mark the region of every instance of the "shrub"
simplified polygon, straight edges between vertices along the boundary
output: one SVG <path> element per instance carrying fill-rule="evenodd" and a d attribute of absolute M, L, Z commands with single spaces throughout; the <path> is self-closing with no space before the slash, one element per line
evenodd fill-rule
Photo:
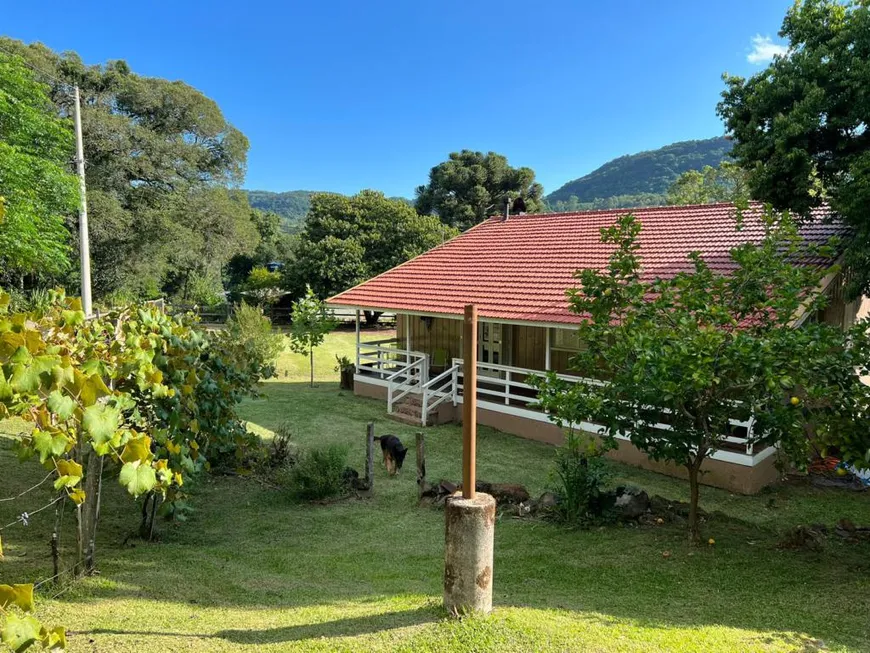
<path fill-rule="evenodd" d="M 243 302 L 236 306 L 227 321 L 223 337 L 227 345 L 245 350 L 246 354 L 253 354 L 260 366 L 274 365 L 284 346 L 284 339 L 282 335 L 272 330 L 271 321 L 263 313 L 261 308 Z"/>
<path fill-rule="evenodd" d="M 274 436 L 268 447 L 265 464 L 268 469 L 275 470 L 279 470 L 288 468 L 294 465 L 297 461 L 297 456 L 295 448 L 292 442 L 292 436 L 290 427 L 288 423 L 283 423 L 274 431 Z"/>
<path fill-rule="evenodd" d="M 603 456 L 604 449 L 590 438 L 581 436 L 572 430 L 568 434 L 565 444 L 557 450 L 556 458 L 551 476 L 554 491 L 561 499 L 553 509 L 553 514 L 556 519 L 565 523 L 580 525 L 587 523 L 600 516 L 600 498 L 604 487 L 611 478 L 611 472 L 607 463 Z"/>
<path fill-rule="evenodd" d="M 347 482 L 344 474 L 348 452 L 347 448 L 339 445 L 331 445 L 327 447 L 309 450 L 303 453 L 296 464 L 291 467 L 286 476 L 286 485 L 293 498 L 310 501 L 326 499 L 340 495 L 345 491 Z"/>

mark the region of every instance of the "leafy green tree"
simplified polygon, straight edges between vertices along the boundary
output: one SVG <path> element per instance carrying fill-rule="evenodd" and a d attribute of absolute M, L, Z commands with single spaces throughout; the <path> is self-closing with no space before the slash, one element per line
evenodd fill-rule
<path fill-rule="evenodd" d="M 189 295 L 192 286 L 220 287 L 220 269 L 235 254 L 251 251 L 248 228 L 240 229 L 240 222 L 251 220 L 246 195 L 231 200 L 227 188 L 243 182 L 248 142 L 244 135 L 227 121 L 214 101 L 183 82 L 138 76 L 121 60 L 98 66 L 86 66 L 74 52 L 60 55 L 39 44 L 27 45 L 4 37 L 0 43 L 52 77 L 41 80 L 49 84 L 55 109 L 61 116 L 70 114 L 69 86 L 77 83 L 82 93 L 82 113 L 91 235 L 92 272 L 95 297 L 102 297 L 120 290 L 138 296 L 167 291 Z M 180 278 L 167 279 L 168 272 L 181 265 Z M 203 241 L 212 237 L 217 245 L 212 249 Z"/>
<path fill-rule="evenodd" d="M 298 237 L 288 234 L 283 230 L 280 215 L 256 209 L 251 209 L 250 219 L 257 231 L 259 241 L 252 252 L 236 254 L 227 264 L 224 269 L 224 282 L 229 290 L 241 289 L 246 285 L 249 276 L 254 268 L 267 266 L 272 263 L 277 263 L 285 267 L 292 265 L 294 244 Z"/>
<path fill-rule="evenodd" d="M 826 300 L 817 290 L 827 268 L 793 263 L 802 257 L 832 253 L 828 248 L 811 249 L 800 237 L 791 218 L 763 217 L 764 236 L 759 243 L 743 244 L 729 252 L 734 271 L 728 276 L 714 272 L 697 252 L 689 256 L 689 270 L 665 279 L 647 280 L 642 274 L 637 238 L 642 227 L 630 213 L 602 232 L 602 242 L 615 248 L 606 270 L 586 269 L 577 272 L 581 287 L 570 295 L 571 307 L 582 319 L 578 334 L 587 347 L 573 358 L 571 366 L 587 379 L 574 385 L 551 375 L 539 383 L 541 404 L 560 426 L 589 421 L 603 426 L 603 439 L 614 445 L 616 436 L 625 436 L 653 459 L 671 462 L 686 468 L 690 486 L 689 530 L 691 541 L 699 541 L 699 479 L 705 460 L 721 447 L 732 430 L 730 419 L 755 418 L 749 439 L 756 444 L 779 443 L 798 460 L 805 463 L 809 447 L 838 442 L 846 444 L 840 454 L 862 466 L 870 466 L 870 440 L 863 420 L 870 406 L 870 388 L 862 383 L 859 375 L 867 373 L 870 350 L 867 323 L 860 323 L 847 334 L 837 327 L 811 320 L 798 329 L 794 321 L 801 315 L 814 315 Z"/>
<path fill-rule="evenodd" d="M 58 117 L 48 95 L 48 87 L 38 82 L 20 58 L 0 54 L 0 199 L 0 279 L 21 284 L 24 274 L 50 278 L 68 270 L 69 235 L 64 220 L 77 212 L 78 182 L 70 167 L 75 151 L 71 120 Z"/>
<path fill-rule="evenodd" d="M 281 293 L 282 275 L 278 271 L 272 272 L 265 267 L 255 267 L 250 273 L 245 284 L 245 289 L 247 293 L 255 298 L 260 306 L 264 305 L 271 304 L 277 301 Z"/>
<path fill-rule="evenodd" d="M 485 153 L 468 150 L 450 153 L 448 160 L 439 164 L 431 169 L 428 184 L 418 187 L 416 191 L 416 208 L 422 215 L 435 214 L 446 224 L 464 230 L 482 221 L 490 216 L 504 211 L 506 202 L 522 198 L 529 213 L 543 209 L 543 186 L 535 181 L 535 172 L 529 167 L 512 168 L 505 157 L 493 152 Z"/>
<path fill-rule="evenodd" d="M 314 387 L 314 349 L 323 343 L 326 335 L 334 328 L 336 324 L 323 301 L 319 299 L 312 289 L 308 287 L 305 295 L 294 303 L 292 311 L 292 325 L 290 333 L 290 345 L 293 352 L 309 355 L 310 369 L 310 387 Z"/>
<path fill-rule="evenodd" d="M 311 207 L 296 248 L 294 266 L 288 271 L 291 276 L 288 286 L 301 290 L 307 283 L 320 298 L 330 296 L 394 267 L 428 250 L 455 235 L 456 231 L 444 225 L 435 216 L 421 216 L 404 201 L 386 198 L 381 192 L 365 190 L 351 197 L 335 194 L 317 194 L 312 197 Z"/>
<path fill-rule="evenodd" d="M 673 205 L 706 204 L 724 202 L 730 202 L 743 206 L 749 202 L 748 173 L 733 162 L 723 161 L 718 167 L 706 166 L 700 170 L 688 171 L 680 175 L 668 190 L 667 203 Z"/>
<path fill-rule="evenodd" d="M 790 42 L 786 55 L 775 58 L 766 69 L 748 79 L 725 75 L 726 86 L 718 111 L 735 140 L 732 156 L 750 173 L 749 182 L 753 197 L 807 217 L 813 208 L 828 202 L 837 214 L 856 229 L 849 255 L 854 294 L 870 290 L 870 133 L 866 130 L 870 119 L 870 98 L 865 90 L 870 84 L 870 68 L 864 63 L 870 56 L 870 6 L 866 1 L 808 0 L 795 4 L 786 14 L 780 34 Z"/>

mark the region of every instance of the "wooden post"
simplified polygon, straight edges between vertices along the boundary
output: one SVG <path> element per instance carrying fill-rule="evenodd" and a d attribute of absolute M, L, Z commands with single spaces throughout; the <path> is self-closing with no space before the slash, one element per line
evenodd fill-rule
<path fill-rule="evenodd" d="M 366 459 L 366 468 L 365 475 L 366 485 L 369 492 L 372 492 L 373 487 L 374 465 L 374 447 L 375 427 L 374 422 L 369 422 L 367 426 Z"/>
<path fill-rule="evenodd" d="M 356 348 L 355 369 L 355 373 L 359 375 L 360 367 L 360 344 L 361 340 L 360 329 L 360 311 L 358 308 L 355 312 L 355 326 Z"/>
<path fill-rule="evenodd" d="M 474 499 L 476 495 L 476 437 L 477 399 L 476 395 L 477 385 L 477 310 L 474 304 L 465 305 L 463 346 L 464 350 L 463 363 L 464 367 L 463 414 L 463 497 L 467 499 Z"/>
<path fill-rule="evenodd" d="M 422 495 L 426 488 L 425 452 L 425 448 L 424 434 L 421 432 L 416 432 L 416 452 L 417 474 L 418 500 L 422 498 Z"/>

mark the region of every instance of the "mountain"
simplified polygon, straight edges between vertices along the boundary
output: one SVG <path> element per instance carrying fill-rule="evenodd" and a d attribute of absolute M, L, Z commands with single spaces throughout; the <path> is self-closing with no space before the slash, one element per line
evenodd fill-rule
<path fill-rule="evenodd" d="M 250 205 L 254 208 L 278 214 L 282 219 L 282 225 L 285 230 L 291 233 L 298 232 L 310 206 L 310 197 L 315 191 L 299 190 L 283 192 L 275 192 L 255 190 L 247 190 Z"/>
<path fill-rule="evenodd" d="M 679 142 L 658 149 L 619 157 L 606 163 L 587 175 L 569 182 L 545 198 L 553 209 L 566 208 L 610 208 L 610 204 L 621 207 L 663 204 L 668 188 L 679 175 L 689 170 L 700 169 L 707 165 L 716 166 L 728 156 L 732 146 L 731 142 L 723 137 Z"/>

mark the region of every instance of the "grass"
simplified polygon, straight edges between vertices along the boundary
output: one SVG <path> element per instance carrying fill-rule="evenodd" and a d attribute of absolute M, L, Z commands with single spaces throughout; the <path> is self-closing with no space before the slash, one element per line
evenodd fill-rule
<path fill-rule="evenodd" d="M 338 382 L 339 374 L 334 369 L 336 365 L 336 356 L 347 356 L 351 361 L 355 360 L 356 335 L 354 330 L 340 329 L 329 334 L 325 343 L 314 350 L 314 361 L 315 383 L 324 382 Z M 310 376 L 309 360 L 307 356 L 293 353 L 288 346 L 279 357 L 277 364 L 276 380 L 284 382 L 302 381 L 309 382 Z M 396 333 L 394 329 L 379 329 L 361 331 L 361 341 L 381 340 L 395 337 Z"/>
<path fill-rule="evenodd" d="M 44 585 L 39 592 L 39 616 L 68 626 L 72 651 L 607 651 L 870 651 L 870 547 L 831 540 L 822 553 L 778 550 L 781 532 L 797 523 L 822 522 L 831 525 L 842 517 L 870 524 L 870 496 L 797 484 L 779 486 L 751 498 L 703 488 L 703 507 L 724 512 L 705 527 L 716 545 L 690 551 L 680 526 L 567 530 L 547 523 L 500 518 L 497 524 L 493 614 L 486 618 L 448 619 L 440 607 L 443 554 L 443 512 L 417 506 L 412 465 L 394 479 L 377 467 L 374 498 L 321 505 L 297 505 L 248 477 L 208 477 L 192 489 L 195 512 L 186 524 L 161 524 L 162 541 L 153 545 L 125 539 L 137 526 L 137 512 L 115 483 L 107 484 L 98 555 L 100 574 L 59 591 Z M 263 398 L 247 402 L 242 410 L 254 429 L 267 437 L 279 424 L 289 423 L 299 445 L 349 444 L 351 465 L 363 467 L 365 423 L 375 420 L 378 433 L 394 433 L 411 444 L 415 429 L 386 420 L 383 403 L 354 397 L 323 374 L 318 388 L 307 388 L 307 369 L 295 373 L 293 356 L 281 357 L 288 374 L 266 384 Z M 545 488 L 553 449 L 481 427 L 479 438 L 479 478 L 524 483 L 536 494 Z M 0 582 L 35 580 L 51 575 L 47 541 L 53 514 L 36 514 L 28 528 L 17 526 L 2 532 L 7 557 L 0 565 Z M 448 425 L 426 429 L 427 467 L 431 478 L 459 478 L 461 429 Z M 40 478 L 38 465 L 15 463 L 7 445 L 0 446 L 0 496 L 11 496 Z M 684 482 L 619 465 L 618 478 L 671 498 L 686 498 Z M 27 500 L 0 503 L 0 525 L 46 500 L 29 494 Z M 347 334 L 336 334 L 325 348 L 347 341 Z M 69 538 L 71 522 L 68 512 L 63 523 Z"/>

